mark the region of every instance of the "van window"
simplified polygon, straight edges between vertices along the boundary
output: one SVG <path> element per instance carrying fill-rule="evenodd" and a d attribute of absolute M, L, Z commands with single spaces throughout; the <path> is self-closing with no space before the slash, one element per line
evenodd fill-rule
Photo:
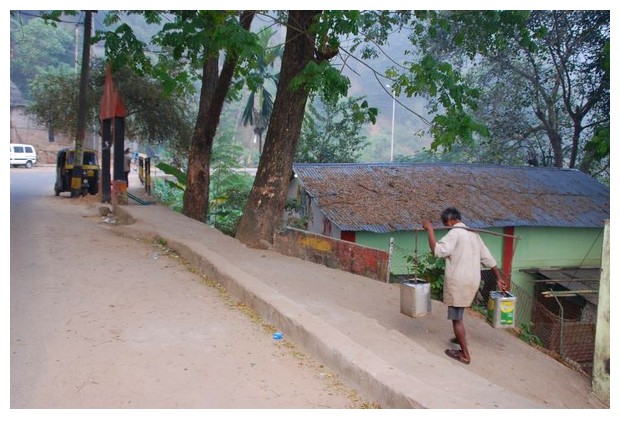
<path fill-rule="evenodd" d="M 25 152 L 28 153 L 33 153 L 33 148 L 28 146 L 26 147 L 25 148 Z"/>
<path fill-rule="evenodd" d="M 24 148 L 21 146 L 14 146 L 14 152 L 17 153 L 22 153 L 24 152 Z"/>

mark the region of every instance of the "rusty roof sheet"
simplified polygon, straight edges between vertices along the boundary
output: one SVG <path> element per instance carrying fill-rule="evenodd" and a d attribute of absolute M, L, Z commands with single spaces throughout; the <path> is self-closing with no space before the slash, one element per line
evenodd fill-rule
<path fill-rule="evenodd" d="M 380 233 L 394 231 L 420 229 L 423 221 L 428 219 L 441 228 L 440 213 L 448 206 L 456 207 L 461 213 L 464 221 L 469 227 L 481 228 L 513 226 L 602 227 L 610 215 L 610 192 L 608 187 L 578 170 L 568 169 L 502 166 L 492 165 L 438 163 L 357 163 L 353 164 L 294 164 L 293 170 L 308 194 L 316 200 L 324 214 L 343 231 L 367 231 Z"/>

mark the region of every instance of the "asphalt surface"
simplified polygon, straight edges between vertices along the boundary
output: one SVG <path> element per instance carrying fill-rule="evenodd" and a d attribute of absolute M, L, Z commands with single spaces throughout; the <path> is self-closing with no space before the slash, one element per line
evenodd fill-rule
<path fill-rule="evenodd" d="M 446 357 L 445 350 L 454 347 L 448 340 L 453 336 L 451 324 L 446 318 L 447 309 L 442 302 L 433 301 L 431 314 L 413 318 L 400 313 L 400 285 L 384 283 L 283 255 L 273 251 L 252 249 L 211 227 L 191 219 L 160 205 L 141 205 L 131 199 L 128 204 L 116 207 L 115 215 L 126 222 L 114 226 L 120 233 L 142 239 L 163 241 L 198 270 L 222 284 L 228 291 L 308 352 L 335 369 L 344 380 L 369 400 L 377 402 L 383 408 L 474 409 L 549 409 L 610 410 L 592 392 L 590 379 L 524 342 L 507 330 L 493 327 L 479 314 L 468 310 L 465 320 L 472 359 L 470 366 Z M 149 197 L 140 186 L 129 190 L 146 201 Z"/>

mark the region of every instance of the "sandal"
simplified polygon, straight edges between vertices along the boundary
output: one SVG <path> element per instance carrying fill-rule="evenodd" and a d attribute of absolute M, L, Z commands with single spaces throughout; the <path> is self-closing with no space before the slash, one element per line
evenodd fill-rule
<path fill-rule="evenodd" d="M 446 349 L 445 354 L 449 357 L 458 361 L 466 365 L 470 365 L 470 361 L 463 358 L 462 353 L 460 350 Z"/>
<path fill-rule="evenodd" d="M 457 345 L 460 345 L 456 337 L 454 337 L 450 339 L 450 343 Z"/>

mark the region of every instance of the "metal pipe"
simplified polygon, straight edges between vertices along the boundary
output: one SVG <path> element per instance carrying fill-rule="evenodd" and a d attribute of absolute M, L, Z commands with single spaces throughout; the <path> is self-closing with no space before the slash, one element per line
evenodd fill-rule
<path fill-rule="evenodd" d="M 578 290 L 574 291 L 568 290 L 570 291 L 547 291 L 540 293 L 546 298 L 560 296 L 560 297 L 565 296 L 573 296 L 585 294 L 598 294 L 598 291 L 590 290 Z"/>
<path fill-rule="evenodd" d="M 392 101 L 393 99 L 392 108 L 392 118 L 391 139 L 391 145 L 390 162 L 393 162 L 394 156 L 394 135 L 395 115 L 395 97 L 393 87 L 392 89 Z"/>
<path fill-rule="evenodd" d="M 386 83 L 386 88 L 390 88 L 391 92 L 392 100 L 392 114 L 391 135 L 390 160 L 390 162 L 393 162 L 394 146 L 394 137 L 395 115 L 395 96 L 394 89 L 391 85 L 387 84 Z"/>

